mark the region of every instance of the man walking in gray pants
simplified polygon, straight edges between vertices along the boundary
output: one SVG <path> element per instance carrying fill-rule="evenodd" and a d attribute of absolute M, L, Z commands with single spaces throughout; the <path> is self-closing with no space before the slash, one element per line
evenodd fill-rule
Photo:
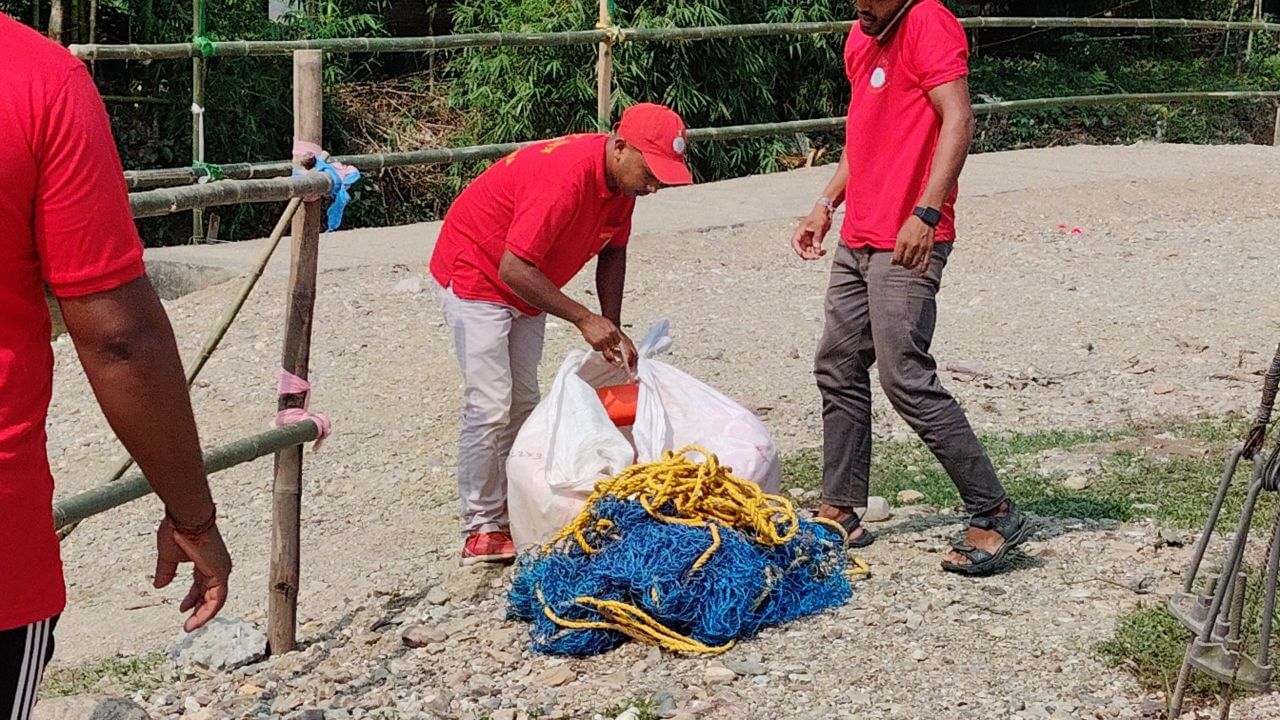
<path fill-rule="evenodd" d="M 858 0 L 859 24 L 850 32 L 845 51 L 846 72 L 852 87 L 845 146 L 835 175 L 793 237 L 792 248 L 806 261 L 825 256 L 822 244 L 836 206 L 847 206 L 825 305 L 825 327 L 815 360 L 815 373 L 823 401 L 824 449 L 823 493 L 819 516 L 839 522 L 848 532 L 848 545 L 863 548 L 875 540 L 854 511 L 867 505 L 872 439 L 870 369 L 876 364 L 885 396 L 933 452 L 956 485 L 971 517 L 966 534 L 943 559 L 943 569 L 969 575 L 989 574 L 1028 533 L 1028 521 L 1007 496 L 984 449 L 955 399 L 941 386 L 930 350 L 936 319 L 936 296 L 955 235 L 954 210 L 958 179 L 971 143 L 974 124 L 967 84 L 967 40 L 958 21 L 938 0 Z"/>

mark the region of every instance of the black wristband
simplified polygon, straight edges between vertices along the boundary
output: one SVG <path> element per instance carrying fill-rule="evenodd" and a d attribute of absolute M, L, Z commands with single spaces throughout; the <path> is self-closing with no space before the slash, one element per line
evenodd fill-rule
<path fill-rule="evenodd" d="M 215 503 L 209 518 L 205 521 L 196 525 L 186 525 L 178 521 L 166 507 L 165 513 L 166 519 L 172 526 L 177 534 L 185 536 L 197 536 L 202 535 L 210 530 L 216 525 L 217 513 L 217 508 Z"/>

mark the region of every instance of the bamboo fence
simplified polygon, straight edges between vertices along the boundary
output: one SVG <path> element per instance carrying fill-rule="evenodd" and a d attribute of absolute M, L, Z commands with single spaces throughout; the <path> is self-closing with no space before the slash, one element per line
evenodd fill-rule
<path fill-rule="evenodd" d="M 204 455 L 205 472 L 209 474 L 220 472 L 274 453 L 281 448 L 295 446 L 314 440 L 318 437 L 318 427 L 310 420 L 276 428 L 261 434 L 239 440 L 211 450 Z M 134 473 L 120 481 L 95 487 L 59 502 L 52 508 L 56 528 L 63 529 L 95 515 L 100 514 L 148 495 L 153 491 L 142 473 Z"/>
<path fill-rule="evenodd" d="M 612 47 L 625 42 L 671 42 L 729 38 L 840 33 L 849 31 L 854 21 L 745 24 L 684 28 L 619 28 L 613 25 L 606 0 L 600 0 L 598 27 L 590 30 L 547 33 L 481 33 L 399 38 L 345 38 L 285 41 L 240 41 L 212 42 L 203 37 L 203 0 L 194 0 L 193 42 L 152 45 L 71 45 L 72 52 L 84 60 L 150 60 L 192 58 L 196 82 L 193 86 L 193 167 L 132 171 L 124 174 L 131 190 L 187 185 L 210 177 L 211 169 L 203 163 L 203 62 L 206 57 L 239 57 L 289 54 L 303 49 L 339 53 L 423 52 L 478 47 L 540 47 L 597 44 L 597 123 L 604 129 L 611 123 Z M 972 17 L 959 19 L 965 28 L 1101 29 L 1183 29 L 1280 33 L 1280 23 L 1159 18 L 1082 18 Z M 978 115 L 1041 109 L 1139 103 L 1173 103 L 1218 100 L 1250 100 L 1275 99 L 1270 91 L 1223 91 L 1215 92 L 1113 94 L 1019 100 L 974 105 Z M 207 194 L 207 205 L 202 205 L 203 191 L 180 197 L 135 195 L 137 218 L 212 205 L 273 201 L 292 197 L 283 186 L 269 183 L 240 186 L 220 181 L 215 187 L 230 186 Z M 340 161 L 367 170 L 497 159 L 526 143 L 503 144 L 345 156 Z M 839 130 L 843 121 L 840 117 L 691 130 L 690 140 L 722 140 L 798 132 Z M 291 172 L 290 162 L 220 164 L 217 171 L 223 177 L 238 181 L 283 177 Z M 198 219 L 193 225 L 193 239 L 203 235 Z M 1280 111 L 1275 142 L 1280 143 Z"/>
<path fill-rule="evenodd" d="M 132 193 L 131 199 L 136 217 L 148 217 L 197 207 L 209 187 L 207 206 L 239 203 L 280 201 L 314 192 L 328 192 L 327 180 L 309 179 L 304 182 L 260 179 L 288 175 L 293 169 L 289 162 L 243 163 L 219 166 L 220 174 L 229 179 L 203 185 L 190 185 L 208 175 L 204 168 L 176 168 L 125 172 L 129 188 L 149 188 L 182 185 L 171 189 Z M 1280 100 L 1280 91 L 1209 91 L 1205 92 L 1107 94 L 1016 100 L 973 104 L 974 115 L 983 116 L 1050 109 L 1131 104 L 1168 104 L 1215 101 Z M 337 160 L 366 171 L 398 167 L 433 165 L 497 159 L 529 143 L 500 144 L 403 152 L 339 156 Z M 719 141 L 796 133 L 840 131 L 844 126 L 845 117 L 830 117 L 795 121 L 692 129 L 687 133 L 691 142 Z"/>
<path fill-rule="evenodd" d="M 604 27 L 588 30 L 541 33 L 481 33 L 392 38 L 338 38 L 282 41 L 228 41 L 176 43 L 141 45 L 78 44 L 70 46 L 71 52 L 83 60 L 154 60 L 202 57 L 234 57 L 288 55 L 297 50 L 321 50 L 332 53 L 375 53 L 420 52 L 488 47 L 541 47 L 602 44 L 616 45 L 629 42 L 666 42 L 751 37 L 812 35 L 849 32 L 854 21 L 827 22 L 741 24 L 684 28 L 662 27 L 630 28 Z M 971 17 L 959 19 L 964 28 L 1097 29 L 1190 29 L 1224 31 L 1280 32 L 1280 23 L 1154 18 L 1068 18 Z"/>

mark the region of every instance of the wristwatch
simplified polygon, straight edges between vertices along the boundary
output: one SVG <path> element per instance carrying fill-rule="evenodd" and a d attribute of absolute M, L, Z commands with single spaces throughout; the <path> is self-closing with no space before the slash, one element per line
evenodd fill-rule
<path fill-rule="evenodd" d="M 915 207 L 913 211 L 913 215 L 921 219 L 928 227 L 934 228 L 938 225 L 942 217 L 939 209 L 928 207 Z"/>
<path fill-rule="evenodd" d="M 823 195 L 820 195 L 816 201 L 816 204 L 827 208 L 829 213 L 834 213 L 836 209 L 835 202 Z"/>

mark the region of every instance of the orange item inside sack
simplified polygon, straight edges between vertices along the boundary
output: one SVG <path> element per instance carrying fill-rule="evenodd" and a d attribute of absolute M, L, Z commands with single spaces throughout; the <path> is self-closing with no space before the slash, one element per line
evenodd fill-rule
<path fill-rule="evenodd" d="M 624 384 L 597 388 L 597 393 L 612 422 L 619 427 L 627 427 L 633 425 L 636 419 L 638 396 L 638 383 L 633 382 Z"/>

